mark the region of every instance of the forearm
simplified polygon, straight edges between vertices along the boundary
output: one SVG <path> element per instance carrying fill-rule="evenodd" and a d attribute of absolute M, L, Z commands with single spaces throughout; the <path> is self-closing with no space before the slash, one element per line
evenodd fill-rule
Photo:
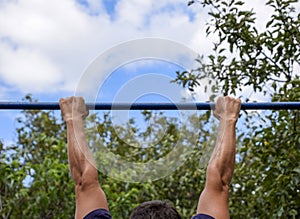
<path fill-rule="evenodd" d="M 233 174 L 235 162 L 236 144 L 236 129 L 235 131 L 236 120 L 229 120 L 221 119 L 219 124 L 218 135 L 215 148 L 209 163 L 209 168 L 211 167 L 216 171 L 220 178 L 223 185 L 229 185 Z"/>
<path fill-rule="evenodd" d="M 75 183 L 76 203 L 76 209 L 75 218 L 84 218 L 87 214 L 96 209 L 103 208 L 108 210 L 107 200 L 103 191 L 99 186 L 98 173 L 95 163 L 95 161 L 89 148 L 85 137 L 84 128 L 84 119 L 88 116 L 89 112 L 82 97 L 60 98 L 60 106 L 64 120 L 67 125 L 68 156 L 69 160 L 70 171 Z"/>
<path fill-rule="evenodd" d="M 219 97 L 217 101 L 215 110 L 214 111 L 214 116 L 219 119 L 219 123 L 218 134 L 215 147 L 206 171 L 206 183 L 205 188 L 201 194 L 198 204 L 197 213 L 203 213 L 208 214 L 216 218 L 229 218 L 229 212 L 228 208 L 229 202 L 229 196 L 230 182 L 233 175 L 235 160 L 236 134 L 235 126 L 238 119 L 241 103 L 239 99 L 235 99 L 228 97 Z"/>
<path fill-rule="evenodd" d="M 83 174 L 85 173 L 86 169 L 94 164 L 94 160 L 88 147 L 85 137 L 84 128 L 84 124 L 82 119 L 73 119 L 67 121 L 67 128 L 68 152 L 69 162 L 71 174 L 76 184 L 78 184 Z"/>

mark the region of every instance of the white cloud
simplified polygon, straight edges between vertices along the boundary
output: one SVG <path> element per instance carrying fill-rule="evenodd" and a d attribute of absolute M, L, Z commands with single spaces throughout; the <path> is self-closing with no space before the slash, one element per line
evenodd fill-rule
<path fill-rule="evenodd" d="M 115 13 L 112 17 L 106 12 L 101 0 L 87 0 L 88 5 L 80 5 L 74 0 L 54 0 L 50 1 L 40 0 L 23 0 L 13 1 L 1 1 L 0 14 L 0 79 L 17 90 L 24 92 L 48 92 L 47 86 L 56 91 L 74 91 L 84 69 L 97 55 L 119 43 L 129 40 L 145 37 L 155 37 L 173 40 L 186 45 L 202 54 L 208 54 L 211 50 L 212 45 L 205 35 L 205 26 L 208 17 L 200 5 L 196 4 L 191 7 L 186 6 L 187 1 L 177 0 L 163 0 L 159 1 L 151 0 L 119 0 L 115 7 Z M 194 18 L 190 19 L 189 13 L 194 13 Z M 256 4 L 264 4 L 257 1 Z"/>
<path fill-rule="evenodd" d="M 35 91 L 39 92 L 43 91 L 48 93 L 50 89 L 46 88 L 58 84 L 61 80 L 61 76 L 59 71 L 49 58 L 38 52 L 32 50 L 20 49 L 12 50 L 4 45 L 0 47 L 0 66 L 0 72 L 3 72 L 2 77 L 7 84 L 15 85 L 24 91 Z"/>
<path fill-rule="evenodd" d="M 125 25 L 127 24 L 134 25 L 134 27 L 143 28 L 145 20 L 146 20 L 147 16 L 144 15 L 149 15 L 149 13 L 151 9 L 151 0 L 142 0 L 144 1 L 137 0 L 133 0 L 131 1 L 120 1 L 117 5 L 115 10 L 119 12 L 118 13 L 116 17 L 119 22 L 124 24 Z"/>

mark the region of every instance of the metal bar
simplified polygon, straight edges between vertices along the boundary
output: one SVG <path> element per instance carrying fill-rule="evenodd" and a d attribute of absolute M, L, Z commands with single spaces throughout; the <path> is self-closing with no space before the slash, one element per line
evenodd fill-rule
<path fill-rule="evenodd" d="M 193 103 L 151 103 L 147 102 L 145 103 L 87 103 L 87 107 L 90 109 L 101 110 L 147 110 L 206 110 L 214 109 L 215 103 L 199 103 L 201 102 Z M 58 102 L 0 102 L 0 110 L 59 110 L 60 108 Z M 255 102 L 251 103 L 242 103 L 241 109 L 246 110 L 300 110 L 300 102 Z"/>

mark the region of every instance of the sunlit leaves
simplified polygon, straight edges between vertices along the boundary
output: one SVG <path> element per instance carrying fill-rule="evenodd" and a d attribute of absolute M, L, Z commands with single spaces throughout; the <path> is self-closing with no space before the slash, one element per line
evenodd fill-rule
<path fill-rule="evenodd" d="M 294 74 L 295 66 L 300 64 L 300 14 L 295 10 L 294 5 L 298 0 L 271 0 L 266 2 L 266 6 L 271 8 L 273 12 L 264 30 L 258 30 L 255 11 L 243 7 L 244 1 L 233 0 L 229 1 L 215 0 L 217 1 L 208 1 L 204 0 L 200 1 L 202 5 L 210 8 L 210 19 L 207 24 L 206 32 L 208 36 L 214 36 L 218 38 L 214 43 L 214 54 L 206 55 L 208 59 L 199 63 L 200 67 L 190 72 L 184 72 L 178 75 L 177 80 L 191 85 L 192 90 L 199 85 L 195 82 L 199 74 L 200 75 L 213 78 L 223 83 L 223 93 L 235 94 L 237 90 L 249 85 L 254 91 L 261 92 L 267 81 L 282 83 L 287 82 L 294 79 Z M 272 91 L 277 93 L 277 90 Z"/>

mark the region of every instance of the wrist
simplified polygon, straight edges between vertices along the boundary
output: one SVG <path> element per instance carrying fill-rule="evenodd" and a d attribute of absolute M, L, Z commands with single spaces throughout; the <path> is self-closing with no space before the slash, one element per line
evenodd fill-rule
<path fill-rule="evenodd" d="M 83 121 L 83 118 L 80 116 L 71 116 L 69 117 L 68 117 L 64 119 L 66 123 L 67 122 L 76 122 Z"/>
<path fill-rule="evenodd" d="M 236 124 L 236 123 L 238 119 L 236 118 L 220 118 L 220 122 L 223 122 L 231 124 Z"/>

